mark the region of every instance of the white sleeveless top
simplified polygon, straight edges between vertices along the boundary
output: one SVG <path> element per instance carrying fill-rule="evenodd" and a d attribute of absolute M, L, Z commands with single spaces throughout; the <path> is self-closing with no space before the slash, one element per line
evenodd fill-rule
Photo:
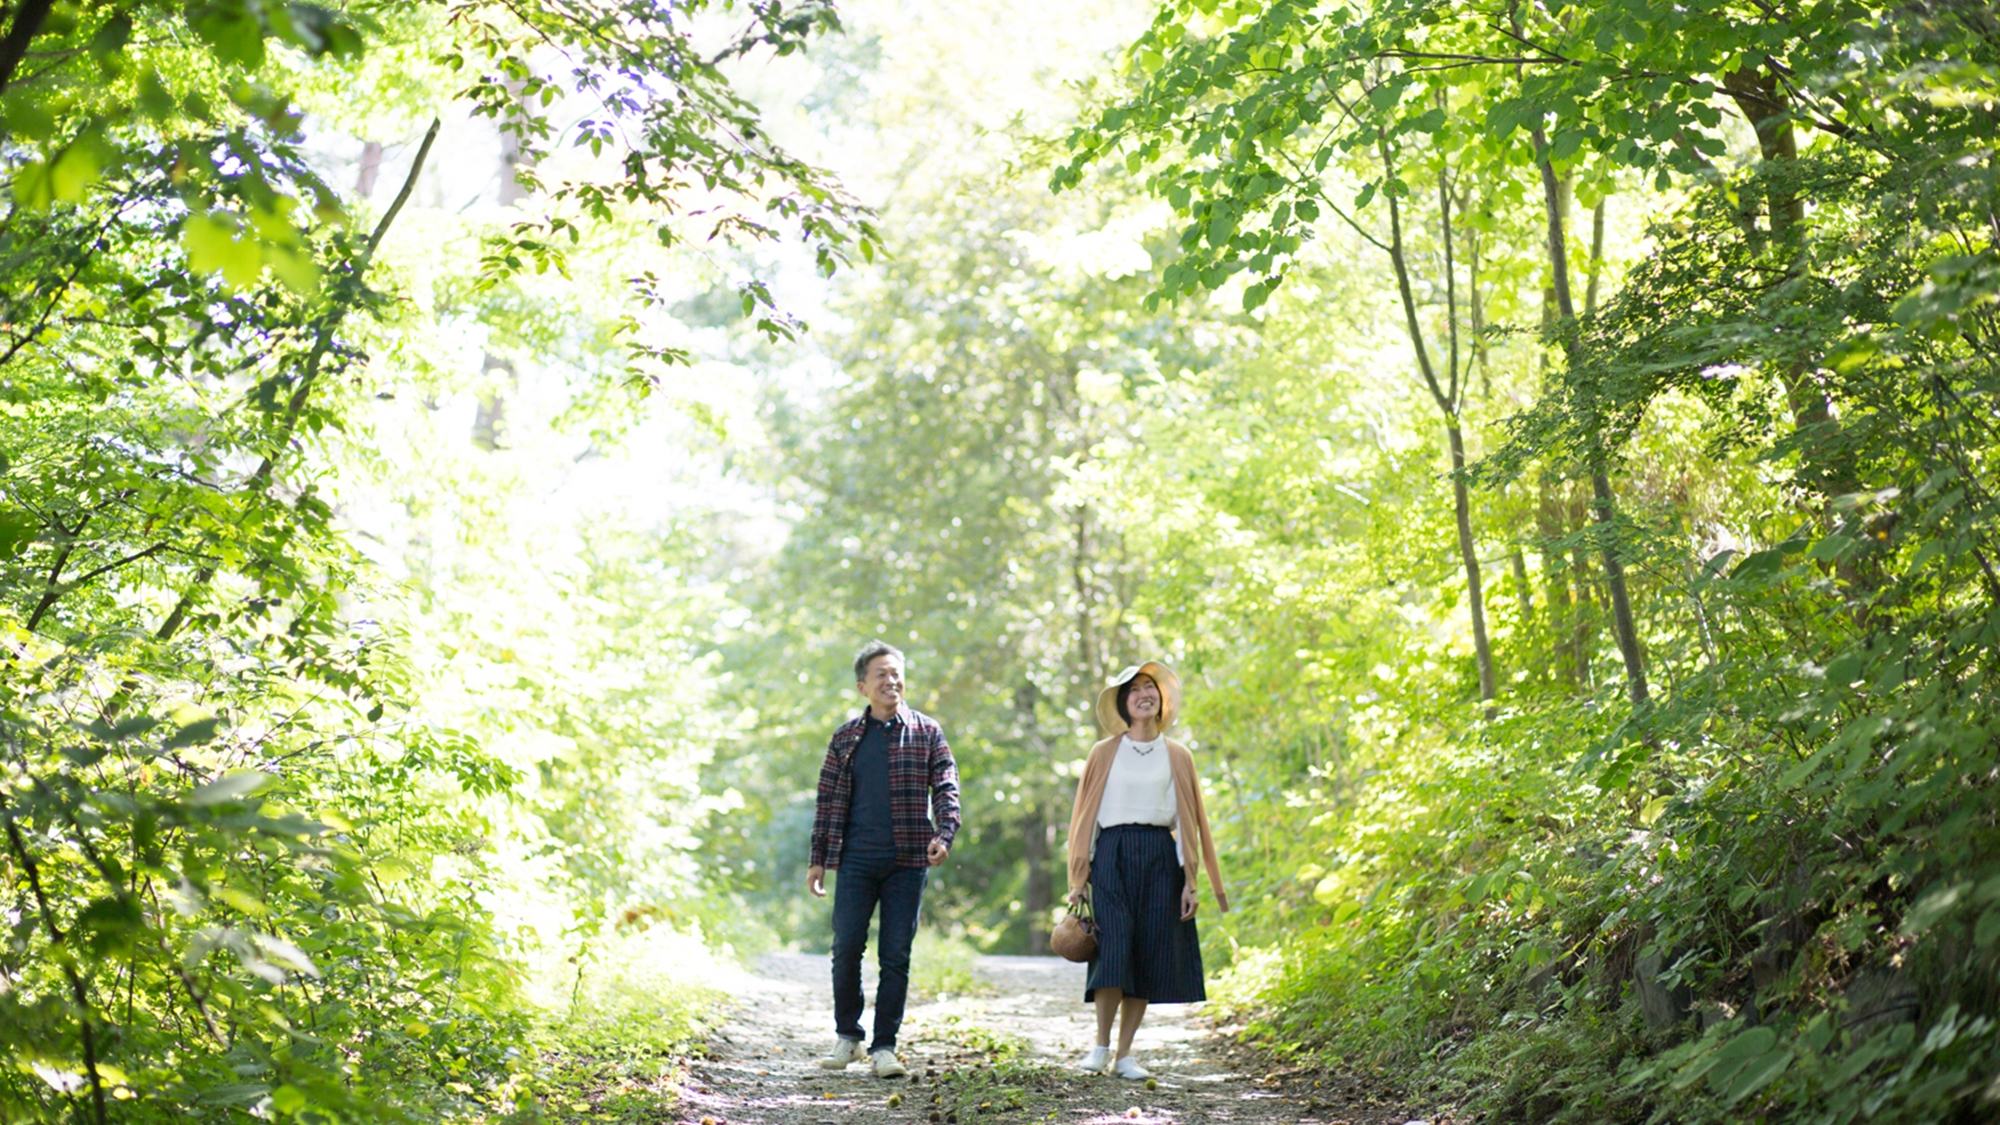
<path fill-rule="evenodd" d="M 1128 733 L 1122 737 L 1107 776 L 1096 822 L 1098 828 L 1132 824 L 1173 828 L 1177 826 L 1177 801 L 1165 736 L 1161 735 L 1149 742 L 1137 742 Z"/>

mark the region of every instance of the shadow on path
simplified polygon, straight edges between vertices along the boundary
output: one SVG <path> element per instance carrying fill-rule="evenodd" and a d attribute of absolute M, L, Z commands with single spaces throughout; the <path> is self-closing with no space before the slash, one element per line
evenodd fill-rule
<path fill-rule="evenodd" d="M 863 1122 L 891 1125 L 943 1125 L 1091 1125 L 1222 1122 L 1246 1125 L 1400 1125 L 1429 1118 L 1351 1080 L 1293 1070 L 1272 1071 L 1268 1060 L 1237 1047 L 1203 1022 L 1200 1005 L 1163 1006 L 1148 1012 L 1133 1053 L 1154 1075 L 1156 1086 L 1078 1073 L 1068 1065 L 1093 1043 L 1094 1017 L 1083 1001 L 1083 967 L 1053 958 L 981 957 L 975 969 L 984 986 L 980 995 L 913 998 L 898 1045 L 911 1080 L 877 1080 L 863 1063 L 835 1073 L 816 1065 L 833 1043 L 829 959 L 823 954 L 778 953 L 760 958 L 747 972 L 718 983 L 740 1001 L 712 1038 L 709 1056 L 693 1065 L 675 1119 L 690 1125 L 846 1125 Z"/>

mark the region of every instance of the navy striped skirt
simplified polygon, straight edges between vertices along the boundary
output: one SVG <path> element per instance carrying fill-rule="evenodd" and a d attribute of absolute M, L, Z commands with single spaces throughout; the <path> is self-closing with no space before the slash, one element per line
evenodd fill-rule
<path fill-rule="evenodd" d="M 1101 829 L 1091 865 L 1091 899 L 1098 928 L 1098 953 L 1089 963 L 1084 1001 L 1092 1002 L 1096 988 L 1118 988 L 1127 996 L 1157 1003 L 1188 1003 L 1206 1000 L 1196 920 L 1180 920 L 1180 899 L 1186 880 L 1171 831 L 1163 827 L 1127 824 Z"/>

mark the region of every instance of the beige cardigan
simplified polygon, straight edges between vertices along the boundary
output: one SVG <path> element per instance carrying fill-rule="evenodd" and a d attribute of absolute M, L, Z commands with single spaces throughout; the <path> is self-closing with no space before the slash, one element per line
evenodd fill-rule
<path fill-rule="evenodd" d="M 1174 781 L 1182 856 L 1189 886 L 1199 888 L 1199 873 L 1193 844 L 1197 842 L 1220 910 L 1225 913 L 1229 910 L 1219 871 L 1219 863 L 1191 752 L 1182 743 L 1168 738 L 1169 760 Z M 1068 879 L 1071 892 L 1088 885 L 1100 804 L 1116 752 L 1125 732 L 1120 732 L 1092 746 L 1075 797 L 1068 839 Z M 1191 826 L 1199 841 L 1189 841 L 1188 834 Z"/>

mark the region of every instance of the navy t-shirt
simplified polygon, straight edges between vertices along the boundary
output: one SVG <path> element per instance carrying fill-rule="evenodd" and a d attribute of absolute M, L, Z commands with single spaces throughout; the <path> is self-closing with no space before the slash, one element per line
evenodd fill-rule
<path fill-rule="evenodd" d="M 852 791 L 844 849 L 849 855 L 894 855 L 895 843 L 890 797 L 888 726 L 871 715 L 867 718 L 864 733 L 852 757 Z"/>

